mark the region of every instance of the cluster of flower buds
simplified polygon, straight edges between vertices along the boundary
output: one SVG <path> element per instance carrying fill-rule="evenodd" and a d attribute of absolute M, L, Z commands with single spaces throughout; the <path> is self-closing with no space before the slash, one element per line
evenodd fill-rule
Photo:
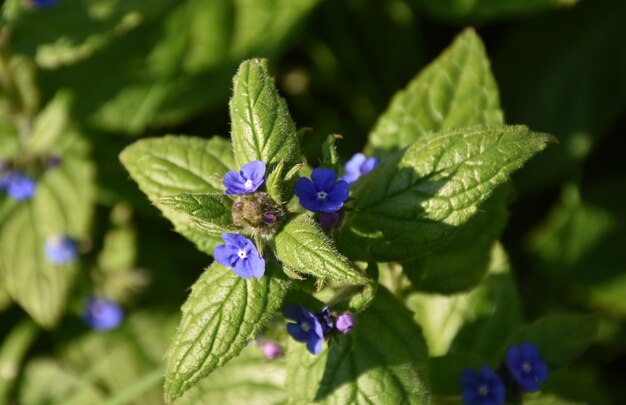
<path fill-rule="evenodd" d="M 519 345 L 513 345 L 508 349 L 506 360 L 496 372 L 487 365 L 483 365 L 479 370 L 467 369 L 462 372 L 461 377 L 462 397 L 465 405 L 501 405 L 505 403 L 508 391 L 510 397 L 518 397 L 525 392 L 535 392 L 539 390 L 541 384 L 547 380 L 548 374 L 548 366 L 541 357 L 538 349 L 531 343 L 525 342 Z"/>
<path fill-rule="evenodd" d="M 314 314 L 303 307 L 289 304 L 283 309 L 283 315 L 289 319 L 295 321 L 287 324 L 287 331 L 296 341 L 305 343 L 309 352 L 313 354 L 319 354 L 322 350 L 322 346 L 324 341 L 338 334 L 347 334 L 352 330 L 355 324 L 355 320 L 352 314 L 348 313 L 344 313 L 335 317 L 327 306 Z"/>

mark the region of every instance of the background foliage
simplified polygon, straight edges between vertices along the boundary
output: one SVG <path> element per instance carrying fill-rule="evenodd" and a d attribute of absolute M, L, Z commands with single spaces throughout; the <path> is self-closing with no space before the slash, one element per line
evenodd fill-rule
<path fill-rule="evenodd" d="M 195 135 L 190 144 L 199 154 L 178 157 L 209 166 L 238 167 L 227 140 L 231 132 L 244 131 L 228 115 L 228 102 L 239 63 L 248 57 L 266 57 L 294 120 L 280 125 L 309 128 L 301 142 L 310 165 L 321 162 L 321 147 L 328 134 L 342 134 L 336 146 L 343 161 L 362 149 L 381 157 L 414 141 L 428 131 L 472 124 L 523 124 L 560 140 L 515 173 L 510 186 L 498 188 L 445 249 L 398 264 L 380 264 L 381 290 L 349 342 L 356 347 L 372 347 L 368 330 L 380 330 L 381 312 L 398 310 L 412 327 L 420 325 L 428 345 L 431 390 L 436 401 L 450 401 L 459 394 L 458 375 L 463 368 L 503 357 L 492 348 L 533 338 L 553 365 L 568 366 L 552 374 L 536 403 L 610 404 L 625 398 L 626 329 L 625 172 L 621 157 L 626 127 L 626 5 L 612 0 L 347 0 L 273 0 L 185 1 L 60 0 L 53 7 L 38 9 L 21 0 L 5 0 L 0 31 L 0 160 L 16 154 L 25 124 L 31 132 L 27 147 L 37 157 L 63 156 L 59 168 L 38 173 L 39 194 L 25 206 L 0 198 L 0 403 L 12 400 L 25 404 L 73 403 L 154 404 L 163 403 L 164 356 L 180 320 L 180 309 L 196 279 L 219 284 L 220 273 L 204 273 L 218 238 L 199 237 L 167 205 L 152 206 L 123 168 L 117 156 L 128 145 L 146 136 L 121 156 L 133 178 L 142 174 L 131 166 L 135 155 L 164 175 L 160 184 L 139 183 L 151 201 L 168 194 L 221 191 L 221 181 L 208 172 L 192 178 L 186 170 L 172 171 L 164 156 L 178 156 L 170 134 Z M 301 345 L 289 344 L 286 358 L 268 362 L 254 346 L 185 393 L 176 403 L 302 403 L 329 395 L 297 381 L 325 378 L 326 387 L 340 387 L 335 398 L 352 398 L 351 387 L 323 376 L 326 361 L 340 370 L 346 355 L 338 346 L 322 361 L 309 357 Z M 113 297 L 124 306 L 127 317 L 120 328 L 103 334 L 88 330 L 78 319 L 85 296 L 95 291 Z M 46 235 L 64 230 L 80 241 L 81 261 L 61 272 L 45 264 L 40 247 Z M 375 367 L 349 357 L 355 366 L 354 385 L 366 396 L 369 380 L 381 379 Z M 413 341 L 392 354 L 379 354 L 391 365 L 405 353 L 423 350 Z M 359 258 L 358 243 L 342 233 L 337 245 Z M 434 115 L 420 114 L 430 95 L 443 93 Z M 386 289 L 405 302 L 409 310 L 393 308 Z M 284 324 L 270 324 L 270 333 L 284 339 Z M 408 139 L 390 138 L 400 121 Z M 483 81 L 460 74 L 460 61 Z M 380 261 L 395 260 L 394 252 L 381 248 Z M 195 245 L 176 234 L 164 216 Z M 253 288 L 282 289 L 268 282 Z M 353 225 L 367 230 L 366 219 Z M 297 160 L 292 150 L 282 158 Z"/>

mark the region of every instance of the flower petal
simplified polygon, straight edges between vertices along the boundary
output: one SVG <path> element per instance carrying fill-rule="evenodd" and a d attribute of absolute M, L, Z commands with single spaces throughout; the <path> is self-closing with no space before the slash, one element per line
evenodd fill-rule
<path fill-rule="evenodd" d="M 241 169 L 240 173 L 244 180 L 250 179 L 253 180 L 253 183 L 257 183 L 260 179 L 261 184 L 263 182 L 263 178 L 266 171 L 266 164 L 262 161 L 253 161 L 244 165 Z"/>
<path fill-rule="evenodd" d="M 362 153 L 358 153 L 353 155 L 351 159 L 345 164 L 345 169 L 346 173 L 361 175 L 361 167 L 366 160 L 366 156 Z"/>
<path fill-rule="evenodd" d="M 322 352 L 323 339 L 311 334 L 307 340 L 307 348 L 309 352 L 315 355 L 316 355 Z"/>
<path fill-rule="evenodd" d="M 287 304 L 284 308 L 282 312 L 284 317 L 295 320 L 299 322 L 303 317 L 303 307 L 292 304 Z"/>
<path fill-rule="evenodd" d="M 287 330 L 288 332 L 296 341 L 303 342 L 307 341 L 308 335 L 300 326 L 299 324 L 293 323 L 288 323 L 287 326 Z"/>
<path fill-rule="evenodd" d="M 302 177 L 298 179 L 294 188 L 294 194 L 300 198 L 317 199 L 317 191 L 313 183 L 310 179 Z"/>
<path fill-rule="evenodd" d="M 248 258 L 250 266 L 252 270 L 252 275 L 256 278 L 260 278 L 264 275 L 265 269 L 265 261 L 258 253 L 255 247 L 254 251 L 249 252 L 249 258 Z"/>
<path fill-rule="evenodd" d="M 237 254 L 238 252 L 238 248 L 232 246 L 224 245 L 217 245 L 214 251 L 214 259 L 219 263 L 226 267 L 232 268 L 235 265 L 238 258 Z"/>
<path fill-rule="evenodd" d="M 253 274 L 253 270 L 249 259 L 239 259 L 232 268 L 233 272 L 244 279 L 248 279 L 252 278 Z"/>
<path fill-rule="evenodd" d="M 361 165 L 360 169 L 361 175 L 364 175 L 372 171 L 379 163 L 379 159 L 375 157 L 370 157 Z"/>
<path fill-rule="evenodd" d="M 240 174 L 235 171 L 229 171 L 224 175 L 222 183 L 226 187 L 225 194 L 230 195 L 244 194 L 246 191 L 244 186 L 245 184 L 245 179 L 242 178 Z"/>
<path fill-rule="evenodd" d="M 312 170 L 311 178 L 315 187 L 316 191 L 322 191 L 329 192 L 333 186 L 335 182 L 336 178 L 336 174 L 334 170 L 323 168 L 316 168 Z"/>

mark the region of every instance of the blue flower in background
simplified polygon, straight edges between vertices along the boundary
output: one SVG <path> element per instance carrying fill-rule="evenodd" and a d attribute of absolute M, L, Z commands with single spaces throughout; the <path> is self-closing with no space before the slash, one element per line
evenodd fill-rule
<path fill-rule="evenodd" d="M 542 359 L 538 350 L 533 344 L 526 342 L 518 346 L 513 344 L 507 352 L 506 364 L 510 374 L 520 387 L 529 392 L 534 392 L 539 390 L 540 384 L 547 380 L 548 374 L 548 368 L 546 364 Z"/>
<path fill-rule="evenodd" d="M 460 377 L 463 401 L 465 405 L 499 405 L 504 404 L 505 400 L 506 391 L 505 387 L 500 378 L 489 366 L 483 365 L 479 371 L 471 369 L 466 369 L 462 372 Z"/>
<path fill-rule="evenodd" d="M 232 195 L 249 194 L 254 192 L 263 184 L 264 180 L 263 178 L 266 170 L 266 166 L 264 162 L 260 161 L 254 161 L 244 165 L 241 169 L 239 173 L 233 170 L 226 173 L 223 179 L 223 184 L 226 188 L 225 194 Z"/>
<path fill-rule="evenodd" d="M 52 6 L 56 4 L 57 2 L 57 0 L 31 0 L 31 3 L 34 7 L 39 8 L 47 8 Z"/>
<path fill-rule="evenodd" d="M 345 165 L 345 173 L 341 180 L 342 180 L 350 184 L 354 182 L 362 176 L 370 172 L 379 164 L 379 160 L 375 157 L 367 158 L 363 153 L 356 153 Z"/>
<path fill-rule="evenodd" d="M 33 178 L 21 172 L 14 171 L 8 172 L 2 175 L 0 179 L 0 192 L 6 192 L 9 197 L 18 201 L 24 201 L 32 198 L 36 189 L 36 184 Z"/>
<path fill-rule="evenodd" d="M 121 307 L 115 302 L 103 297 L 90 297 L 87 301 L 83 310 L 82 319 L 86 325 L 97 331 L 105 331 L 113 329 L 120 325 L 124 317 Z"/>
<path fill-rule="evenodd" d="M 78 245 L 73 239 L 65 235 L 59 235 L 50 237 L 46 240 L 44 248 L 46 257 L 48 261 L 54 264 L 66 264 L 75 260 L 78 256 Z"/>
<path fill-rule="evenodd" d="M 237 234 L 230 234 L 224 233 L 221 235 L 226 245 L 219 245 L 215 248 L 214 257 L 217 262 L 232 269 L 237 275 L 245 279 L 249 279 L 252 277 L 260 278 L 264 275 L 265 269 L 265 261 L 260 255 L 256 247 L 253 242 L 241 235 Z"/>
<path fill-rule="evenodd" d="M 294 190 L 299 199 L 300 204 L 306 209 L 316 213 L 330 213 L 338 211 L 349 196 L 349 185 L 344 181 L 339 181 L 335 184 L 336 174 L 332 169 L 317 168 L 313 170 L 311 177 L 312 181 L 306 178 L 302 178 L 298 179 Z"/>
<path fill-rule="evenodd" d="M 324 339 L 323 329 L 321 324 L 314 314 L 310 312 L 303 307 L 289 304 L 283 309 L 283 315 L 287 318 L 295 321 L 295 323 L 287 323 L 287 332 L 298 342 L 306 342 L 306 345 L 309 352 L 313 354 L 318 354 L 321 352 Z"/>

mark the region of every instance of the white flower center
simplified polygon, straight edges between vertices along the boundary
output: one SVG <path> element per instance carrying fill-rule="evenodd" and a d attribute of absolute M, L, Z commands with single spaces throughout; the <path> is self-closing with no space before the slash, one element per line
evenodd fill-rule
<path fill-rule="evenodd" d="M 489 392 L 489 390 L 487 386 L 483 384 L 484 385 L 480 385 L 478 389 L 478 392 L 480 396 L 486 396 Z"/>
<path fill-rule="evenodd" d="M 530 363 L 528 362 L 523 362 L 521 366 L 523 372 L 528 373 L 532 370 L 532 367 Z"/>
<path fill-rule="evenodd" d="M 306 321 L 302 321 L 300 325 L 302 330 L 305 332 L 308 332 L 311 328 L 310 324 Z"/>
<path fill-rule="evenodd" d="M 244 186 L 245 190 L 251 190 L 253 187 L 253 181 L 251 179 L 247 179 L 249 180 L 246 180 Z"/>
<path fill-rule="evenodd" d="M 240 248 L 237 254 L 240 259 L 246 259 L 247 257 L 247 252 L 245 250 L 241 249 Z"/>
<path fill-rule="evenodd" d="M 317 198 L 318 200 L 322 200 L 326 199 L 327 195 L 327 193 L 323 191 L 319 191 L 317 194 Z"/>

